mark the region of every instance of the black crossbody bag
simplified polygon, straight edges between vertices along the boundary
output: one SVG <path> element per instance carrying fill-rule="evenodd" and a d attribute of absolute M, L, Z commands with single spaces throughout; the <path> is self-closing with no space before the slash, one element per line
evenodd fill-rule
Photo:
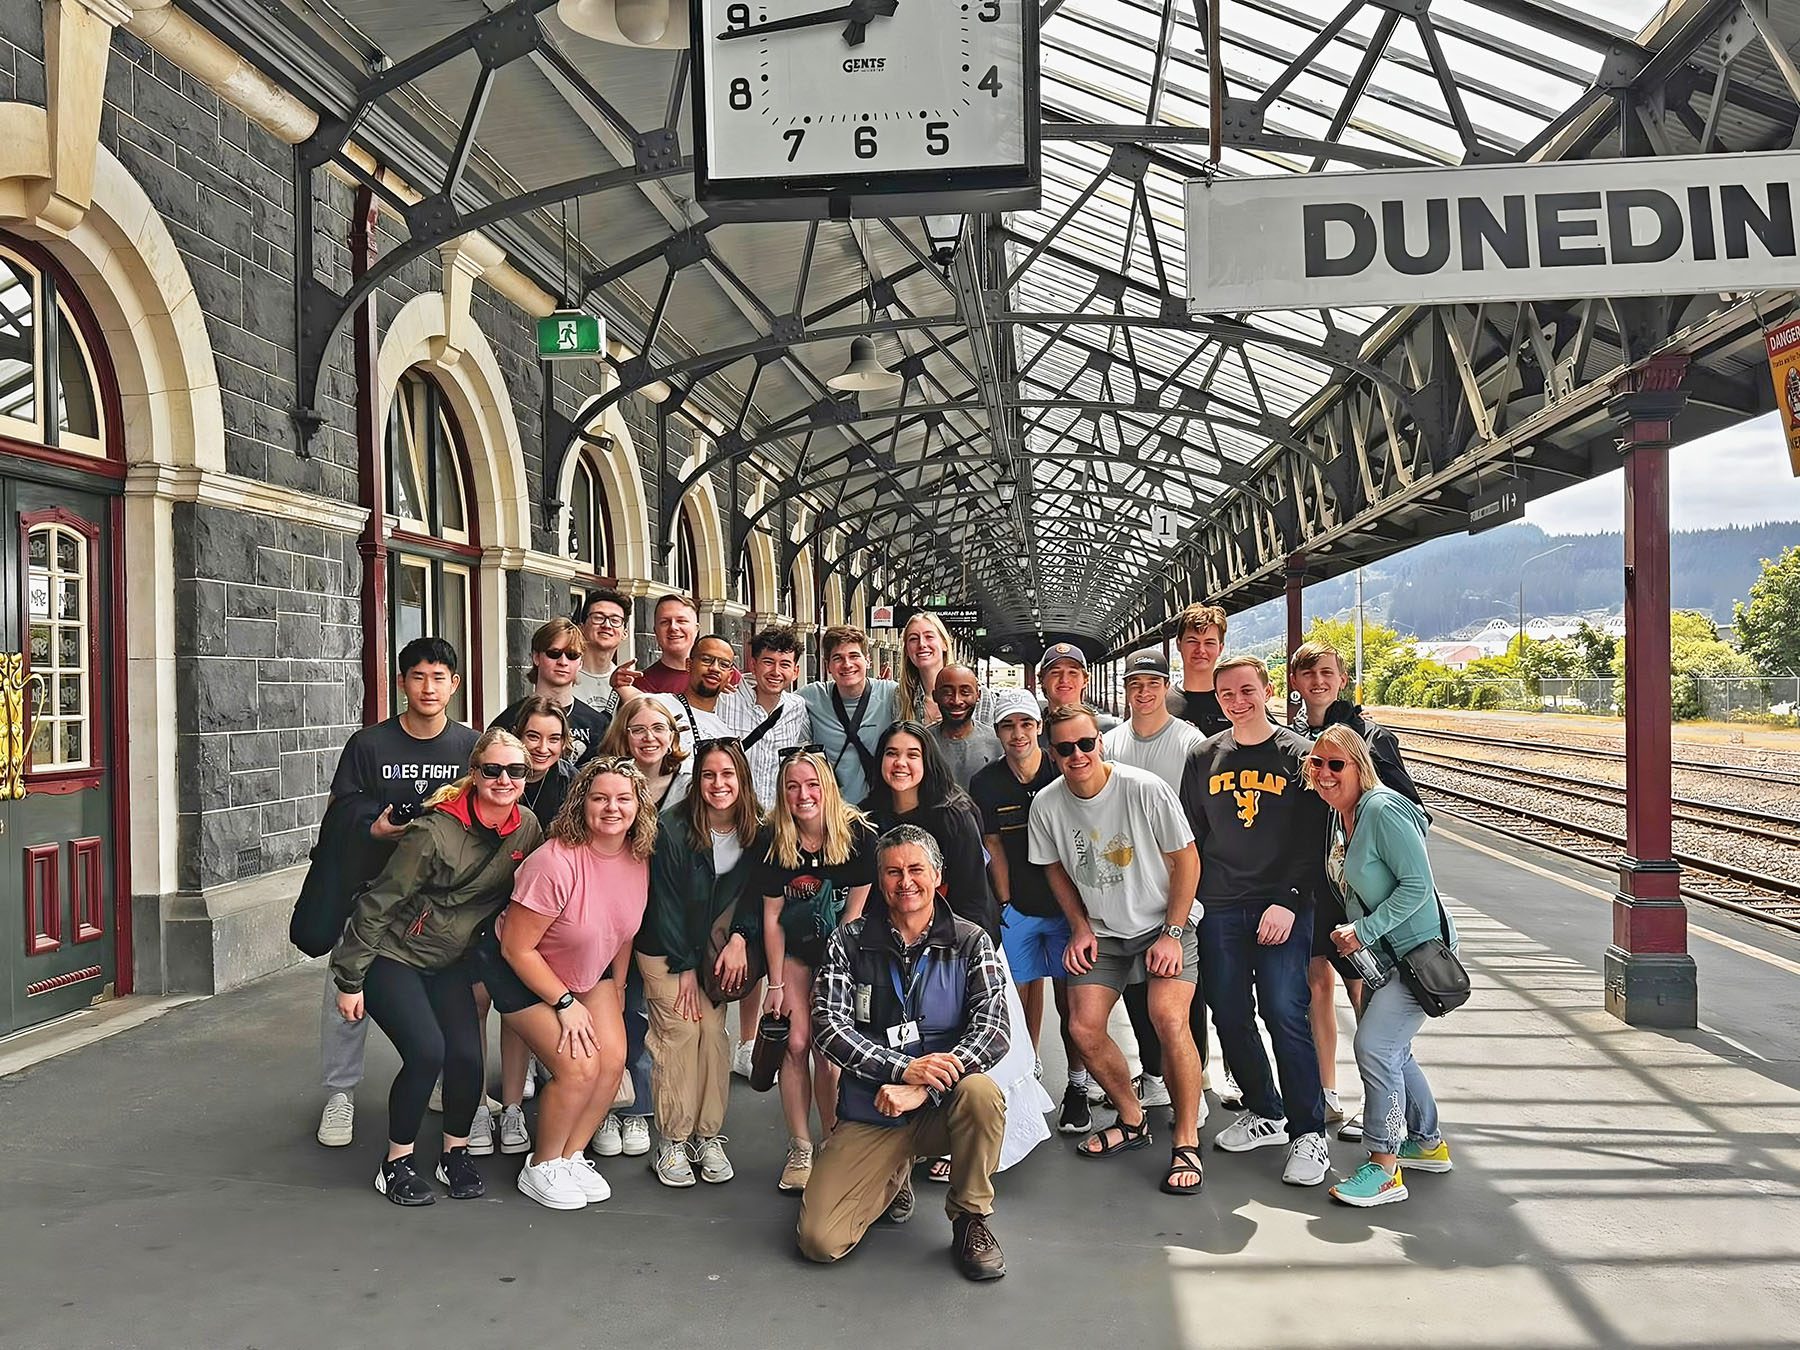
<path fill-rule="evenodd" d="M 1471 987 L 1466 969 L 1450 946 L 1448 919 L 1440 898 L 1433 894 L 1440 920 L 1441 936 L 1428 939 L 1398 956 L 1387 938 L 1381 939 L 1400 978 L 1428 1017 L 1440 1017 L 1460 1007 L 1470 999 Z"/>

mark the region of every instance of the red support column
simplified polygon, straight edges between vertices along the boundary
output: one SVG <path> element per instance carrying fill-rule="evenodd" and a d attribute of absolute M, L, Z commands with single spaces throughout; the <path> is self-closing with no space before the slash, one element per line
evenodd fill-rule
<path fill-rule="evenodd" d="M 380 426 L 377 415 L 378 384 L 375 298 L 372 294 L 358 309 L 353 321 L 353 354 L 356 401 L 359 503 L 369 512 L 357 548 L 362 561 L 361 613 L 363 648 L 363 723 L 368 726 L 389 716 L 390 655 L 388 651 L 387 597 L 388 554 L 383 529 L 385 506 L 385 478 Z M 349 233 L 353 276 L 361 277 L 375 264 L 378 208 L 371 190 L 365 187 L 358 190 Z M 473 652 L 458 653 L 466 669 L 474 668 Z"/>
<path fill-rule="evenodd" d="M 1304 641 L 1302 598 L 1307 574 L 1307 559 L 1305 553 L 1296 553 L 1288 557 L 1285 570 L 1286 586 L 1286 639 L 1285 656 L 1289 657 Z M 1290 723 L 1300 704 L 1300 696 L 1289 682 L 1286 715 L 1283 720 L 1284 724 Z"/>
<path fill-rule="evenodd" d="M 1626 846 L 1613 906 L 1613 934 L 1604 959 L 1606 1008 L 1618 1018 L 1635 1025 L 1681 1028 L 1697 1025 L 1696 967 L 1687 949 L 1687 919 L 1679 888 L 1680 868 L 1672 857 L 1669 511 L 1668 451 L 1674 419 L 1685 406 L 1686 357 L 1656 358 L 1621 382 L 1608 408 L 1621 433 L 1625 483 L 1625 594 Z"/>

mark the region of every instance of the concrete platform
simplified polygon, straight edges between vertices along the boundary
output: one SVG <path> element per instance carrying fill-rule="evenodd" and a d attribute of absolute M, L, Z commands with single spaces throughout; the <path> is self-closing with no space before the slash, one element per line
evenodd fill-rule
<path fill-rule="evenodd" d="M 635 1159 L 607 1163 L 615 1198 L 577 1215 L 548 1213 L 512 1190 L 516 1160 L 489 1159 L 490 1199 L 402 1212 L 371 1191 L 394 1055 L 376 1036 L 353 1148 L 327 1151 L 314 1144 L 318 968 L 289 970 L 0 1079 L 7 1256 L 0 1263 L 0 1344 L 10 1347 L 656 1346 L 1182 1346 L 1207 1347 L 1792 1346 L 1800 1302 L 1800 949 L 1729 918 L 1696 917 L 1704 1032 L 1670 1035 L 1627 1029 L 1600 1012 L 1599 960 L 1607 925 L 1604 876 L 1450 825 L 1433 846 L 1442 886 L 1455 907 L 1477 988 L 1473 1003 L 1423 1034 L 1419 1056 L 1437 1089 L 1457 1171 L 1411 1179 L 1412 1200 L 1373 1212 L 1338 1209 L 1319 1191 L 1281 1186 L 1279 1151 L 1208 1156 L 1206 1191 L 1192 1201 L 1157 1194 L 1164 1144 L 1105 1164 L 1080 1161 L 1057 1139 L 1002 1178 L 996 1226 L 1012 1273 L 996 1286 L 967 1286 L 947 1265 L 948 1226 L 928 1183 L 911 1226 L 878 1230 L 840 1267 L 811 1268 L 792 1254 L 793 1201 L 773 1189 L 782 1137 L 774 1102 L 737 1087 L 728 1129 L 739 1178 L 728 1186 L 665 1191 Z M 1332 1144 L 1340 1173 L 1361 1160 L 1355 1145 Z"/>

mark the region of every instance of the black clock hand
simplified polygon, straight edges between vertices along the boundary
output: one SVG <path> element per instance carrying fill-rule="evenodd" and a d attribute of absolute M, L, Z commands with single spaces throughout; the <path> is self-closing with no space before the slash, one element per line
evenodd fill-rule
<path fill-rule="evenodd" d="M 750 27 L 728 31 L 717 36 L 719 41 L 735 40 L 779 32 L 824 25 L 855 18 L 858 6 L 854 2 L 832 8 L 774 20 Z"/>
<path fill-rule="evenodd" d="M 897 8 L 897 0 L 867 0 L 859 7 L 865 12 L 856 16 L 846 27 L 843 35 L 848 46 L 854 47 L 863 44 L 868 19 L 877 16 L 892 16 Z M 858 5 L 852 4 L 851 9 L 858 9 Z"/>

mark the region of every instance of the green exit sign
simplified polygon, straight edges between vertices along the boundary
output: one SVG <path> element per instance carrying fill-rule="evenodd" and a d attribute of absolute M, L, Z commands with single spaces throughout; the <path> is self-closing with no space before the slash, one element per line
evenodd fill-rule
<path fill-rule="evenodd" d="M 538 351 L 541 360 L 557 360 L 599 357 L 604 343 L 603 323 L 598 317 L 577 311 L 560 310 L 537 320 Z"/>

